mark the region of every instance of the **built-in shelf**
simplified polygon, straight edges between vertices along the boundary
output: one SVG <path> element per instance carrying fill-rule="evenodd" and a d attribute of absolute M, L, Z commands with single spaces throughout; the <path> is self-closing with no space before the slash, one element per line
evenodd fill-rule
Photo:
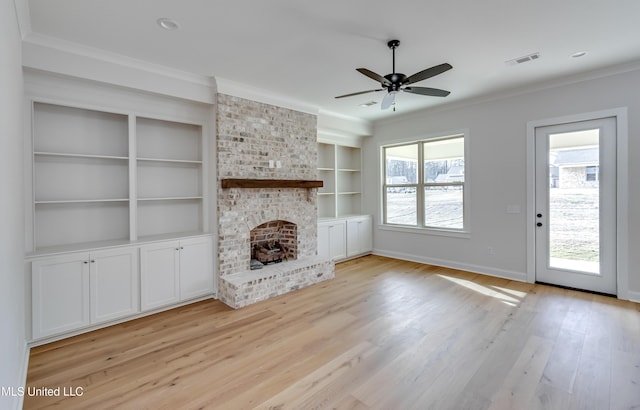
<path fill-rule="evenodd" d="M 270 179 L 221 179 L 221 185 L 223 189 L 234 188 L 319 188 L 323 186 L 323 181 L 319 180 L 292 180 Z"/>
<path fill-rule="evenodd" d="M 81 108 L 38 102 L 33 102 L 33 123 L 32 170 L 33 242 L 30 248 L 35 252 L 60 246 L 81 248 L 83 243 L 101 243 L 124 242 L 141 237 L 157 235 L 170 235 L 179 236 L 182 232 L 205 231 L 205 221 L 206 163 L 202 154 L 206 151 L 202 125 L 105 112 Z"/>
<path fill-rule="evenodd" d="M 198 160 L 182 160 L 176 159 L 154 158 L 143 158 L 139 157 L 138 156 L 137 161 L 159 162 L 172 163 L 194 164 L 202 164 L 202 161 Z"/>
<path fill-rule="evenodd" d="M 203 197 L 201 196 L 186 196 L 184 197 L 164 197 L 142 198 L 138 198 L 138 201 L 161 201 L 180 200 L 196 200 L 203 199 Z"/>
<path fill-rule="evenodd" d="M 37 205 L 48 204 L 62 204 L 85 203 L 93 203 L 116 202 L 127 202 L 130 200 L 127 198 L 113 198 L 109 199 L 89 199 L 67 200 L 43 200 L 33 202 Z"/>
<path fill-rule="evenodd" d="M 339 218 L 349 214 L 358 214 L 361 209 L 361 163 L 361 149 L 357 147 L 345 146 L 339 144 L 320 142 L 318 146 L 318 175 L 324 182 L 324 188 L 318 192 L 318 218 Z"/>
<path fill-rule="evenodd" d="M 128 157 L 118 156 L 105 155 L 83 154 L 70 153 L 58 152 L 44 152 L 38 151 L 33 153 L 36 156 L 50 156 L 55 157 L 78 158 L 101 159 L 126 160 L 130 159 Z"/>

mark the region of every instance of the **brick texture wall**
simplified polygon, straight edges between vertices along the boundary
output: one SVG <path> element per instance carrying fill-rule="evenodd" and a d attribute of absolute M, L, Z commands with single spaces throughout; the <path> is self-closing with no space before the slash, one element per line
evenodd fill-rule
<path fill-rule="evenodd" d="M 295 179 L 317 179 L 317 116 L 223 94 L 218 94 L 217 123 L 218 178 Z M 297 225 L 298 258 L 315 256 L 317 246 L 317 198 L 315 189 L 222 189 L 218 181 L 218 205 L 219 263 L 218 272 L 220 277 L 248 270 L 250 261 L 250 230 L 273 219 L 288 221 Z M 281 161 L 282 168 L 269 168 L 269 160 Z"/>

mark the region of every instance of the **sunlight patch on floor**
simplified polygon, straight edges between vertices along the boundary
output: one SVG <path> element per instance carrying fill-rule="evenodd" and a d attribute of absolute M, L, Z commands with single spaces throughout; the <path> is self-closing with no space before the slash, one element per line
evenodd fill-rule
<path fill-rule="evenodd" d="M 468 280 L 447 276 L 439 274 L 438 276 L 442 278 L 479 293 L 499 300 L 505 304 L 513 307 L 518 306 L 521 301 L 521 297 L 516 297 L 515 293 L 521 293 L 523 298 L 525 293 L 510 290 L 507 295 L 501 288 L 493 287 L 502 291 L 498 291 L 488 287 L 483 286 Z"/>

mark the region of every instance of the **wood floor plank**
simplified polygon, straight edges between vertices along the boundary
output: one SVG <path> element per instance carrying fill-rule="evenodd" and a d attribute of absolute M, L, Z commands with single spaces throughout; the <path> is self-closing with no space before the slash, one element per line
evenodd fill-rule
<path fill-rule="evenodd" d="M 491 409 L 514 409 L 526 407 L 532 400 L 552 350 L 553 342 L 548 339 L 533 335 L 528 340 L 523 348 L 519 358 L 514 365 L 502 386 L 496 393 L 492 401 Z"/>
<path fill-rule="evenodd" d="M 234 311 L 216 300 L 203 301 L 31 349 L 27 387 L 82 388 L 82 397 L 25 397 L 24 408 L 105 409 L 429 409 L 599 409 L 640 407 L 640 304 L 542 285 L 523 283 L 467 272 L 370 255 L 338 264 L 335 279 Z"/>

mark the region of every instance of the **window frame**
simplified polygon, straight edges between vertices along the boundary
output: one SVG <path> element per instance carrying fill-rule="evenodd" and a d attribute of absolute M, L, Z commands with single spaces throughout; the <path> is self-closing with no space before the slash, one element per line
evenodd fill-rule
<path fill-rule="evenodd" d="M 381 204 L 380 225 L 381 229 L 416 233 L 467 238 L 470 237 L 470 177 L 469 134 L 468 129 L 454 132 L 438 134 L 431 136 L 425 136 L 419 139 L 380 145 L 379 146 L 381 170 L 380 186 Z M 440 182 L 427 182 L 425 173 L 424 150 L 425 144 L 432 142 L 440 141 L 462 137 L 464 146 L 464 181 Z M 425 189 L 432 187 L 442 187 L 446 186 L 462 186 L 463 208 L 462 214 L 463 222 L 463 228 L 450 228 L 434 226 L 430 226 L 425 223 Z M 418 156 L 417 161 L 417 183 L 397 184 L 388 184 L 386 174 L 387 163 L 386 158 L 386 149 L 411 145 L 417 145 Z M 389 223 L 387 219 L 387 188 L 412 188 L 416 190 L 416 224 L 412 225 L 393 223 Z"/>

